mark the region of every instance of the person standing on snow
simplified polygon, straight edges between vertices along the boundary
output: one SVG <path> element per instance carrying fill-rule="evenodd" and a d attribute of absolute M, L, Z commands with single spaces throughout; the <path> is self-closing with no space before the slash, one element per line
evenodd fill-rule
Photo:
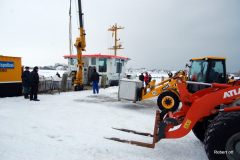
<path fill-rule="evenodd" d="M 95 94 L 97 91 L 97 95 L 99 93 L 99 89 L 98 85 L 99 81 L 99 75 L 96 71 L 96 69 L 94 69 L 94 73 L 93 71 L 91 78 L 93 87 L 93 94 Z M 96 89 L 96 92 L 95 91 Z"/>
<path fill-rule="evenodd" d="M 147 86 L 149 82 L 149 76 L 147 72 L 146 73 L 146 74 L 144 78 L 145 84 Z"/>
<path fill-rule="evenodd" d="M 150 83 L 152 78 L 150 74 L 149 73 L 149 81 Z"/>
<path fill-rule="evenodd" d="M 61 78 L 59 73 L 57 71 L 56 75 L 60 78 Z"/>
<path fill-rule="evenodd" d="M 171 71 L 167 71 L 169 77 L 170 79 L 173 75 Z"/>
<path fill-rule="evenodd" d="M 139 80 L 143 81 L 142 82 L 143 87 L 144 85 L 144 76 L 142 72 L 140 76 L 139 75 Z"/>
<path fill-rule="evenodd" d="M 33 71 L 31 72 L 29 77 L 31 85 L 30 101 L 34 100 L 35 101 L 41 101 L 37 99 L 38 88 L 39 78 L 38 71 L 38 67 L 34 67 Z"/>
<path fill-rule="evenodd" d="M 29 67 L 25 67 L 25 71 L 23 72 L 21 76 L 23 83 L 23 88 L 24 98 L 27 99 L 29 98 L 28 94 L 29 96 L 30 86 L 29 74 L 30 75 Z"/>
<path fill-rule="evenodd" d="M 139 81 L 140 79 L 143 83 L 144 79 L 144 76 L 142 72 L 140 76 L 139 77 Z"/>

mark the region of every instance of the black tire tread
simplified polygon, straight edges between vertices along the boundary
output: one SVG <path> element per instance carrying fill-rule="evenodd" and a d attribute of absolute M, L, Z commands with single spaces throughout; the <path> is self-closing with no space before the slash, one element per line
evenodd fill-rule
<path fill-rule="evenodd" d="M 240 122 L 240 112 L 227 112 L 229 113 L 225 113 L 219 116 L 215 119 L 213 121 L 208 127 L 206 132 L 205 133 L 205 140 L 204 138 L 205 150 L 207 155 L 210 160 L 214 160 L 217 159 L 219 160 L 223 159 L 227 159 L 227 156 L 223 154 L 214 154 L 213 152 L 213 148 L 218 146 L 218 144 L 212 142 L 222 143 L 219 141 L 222 141 L 221 136 L 222 138 L 224 134 L 229 134 L 224 132 L 230 132 L 234 126 L 232 125 L 238 125 L 240 124 L 236 122 Z M 239 129 L 240 127 L 234 127 Z M 217 151 L 217 148 L 216 149 Z"/>
<path fill-rule="evenodd" d="M 197 122 L 192 129 L 193 132 L 196 137 L 202 142 L 204 141 L 204 134 L 205 132 L 203 128 L 203 122 Z"/>

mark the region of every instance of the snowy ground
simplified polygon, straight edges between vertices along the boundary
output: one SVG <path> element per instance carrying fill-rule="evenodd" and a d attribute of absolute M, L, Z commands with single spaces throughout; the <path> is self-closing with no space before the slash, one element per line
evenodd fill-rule
<path fill-rule="evenodd" d="M 52 95 L 48 94 L 43 94 L 39 95 L 40 102 L 26 100 L 21 97 L 0 98 L 0 159 L 7 160 L 32 159 L 37 160 L 48 160 L 56 159 L 60 160 L 91 159 L 129 159 L 133 160 L 146 159 L 169 160 L 175 159 L 182 160 L 200 160 L 207 159 L 203 145 L 191 132 L 185 137 L 178 139 L 165 139 L 156 144 L 155 149 L 151 149 L 113 141 L 102 138 L 105 137 L 117 137 L 126 139 L 152 143 L 152 138 L 122 132 L 111 129 L 113 127 L 125 128 L 152 133 L 154 124 L 155 112 L 158 109 L 156 103 L 156 98 L 154 98 L 135 103 L 128 101 L 117 101 L 117 87 L 112 87 L 105 89 L 101 89 L 99 94 L 95 95 L 89 90 L 85 91 L 57 93 Z"/>

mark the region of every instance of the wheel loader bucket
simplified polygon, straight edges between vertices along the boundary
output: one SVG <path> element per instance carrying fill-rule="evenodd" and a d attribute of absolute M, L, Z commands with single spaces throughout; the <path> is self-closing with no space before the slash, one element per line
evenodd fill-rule
<path fill-rule="evenodd" d="M 127 143 L 139 146 L 150 148 L 154 148 L 155 146 L 155 144 L 158 140 L 157 141 L 158 137 L 158 125 L 160 122 L 160 113 L 157 109 L 156 114 L 155 122 L 154 129 L 154 130 L 153 134 L 141 132 L 136 131 L 127 129 L 117 128 L 112 128 L 114 129 L 130 133 L 146 136 L 153 137 L 153 139 L 152 143 L 146 143 L 140 142 L 129 140 L 121 139 L 113 137 L 112 138 L 108 138 L 104 137 L 106 139 L 107 139 L 120 142 L 125 143 Z"/>

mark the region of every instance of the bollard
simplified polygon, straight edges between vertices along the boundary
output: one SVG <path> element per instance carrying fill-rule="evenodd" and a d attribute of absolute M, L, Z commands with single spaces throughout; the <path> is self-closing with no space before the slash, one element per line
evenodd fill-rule
<path fill-rule="evenodd" d="M 66 92 L 67 78 L 68 75 L 67 74 L 63 74 L 62 78 L 61 87 L 61 92 Z"/>

